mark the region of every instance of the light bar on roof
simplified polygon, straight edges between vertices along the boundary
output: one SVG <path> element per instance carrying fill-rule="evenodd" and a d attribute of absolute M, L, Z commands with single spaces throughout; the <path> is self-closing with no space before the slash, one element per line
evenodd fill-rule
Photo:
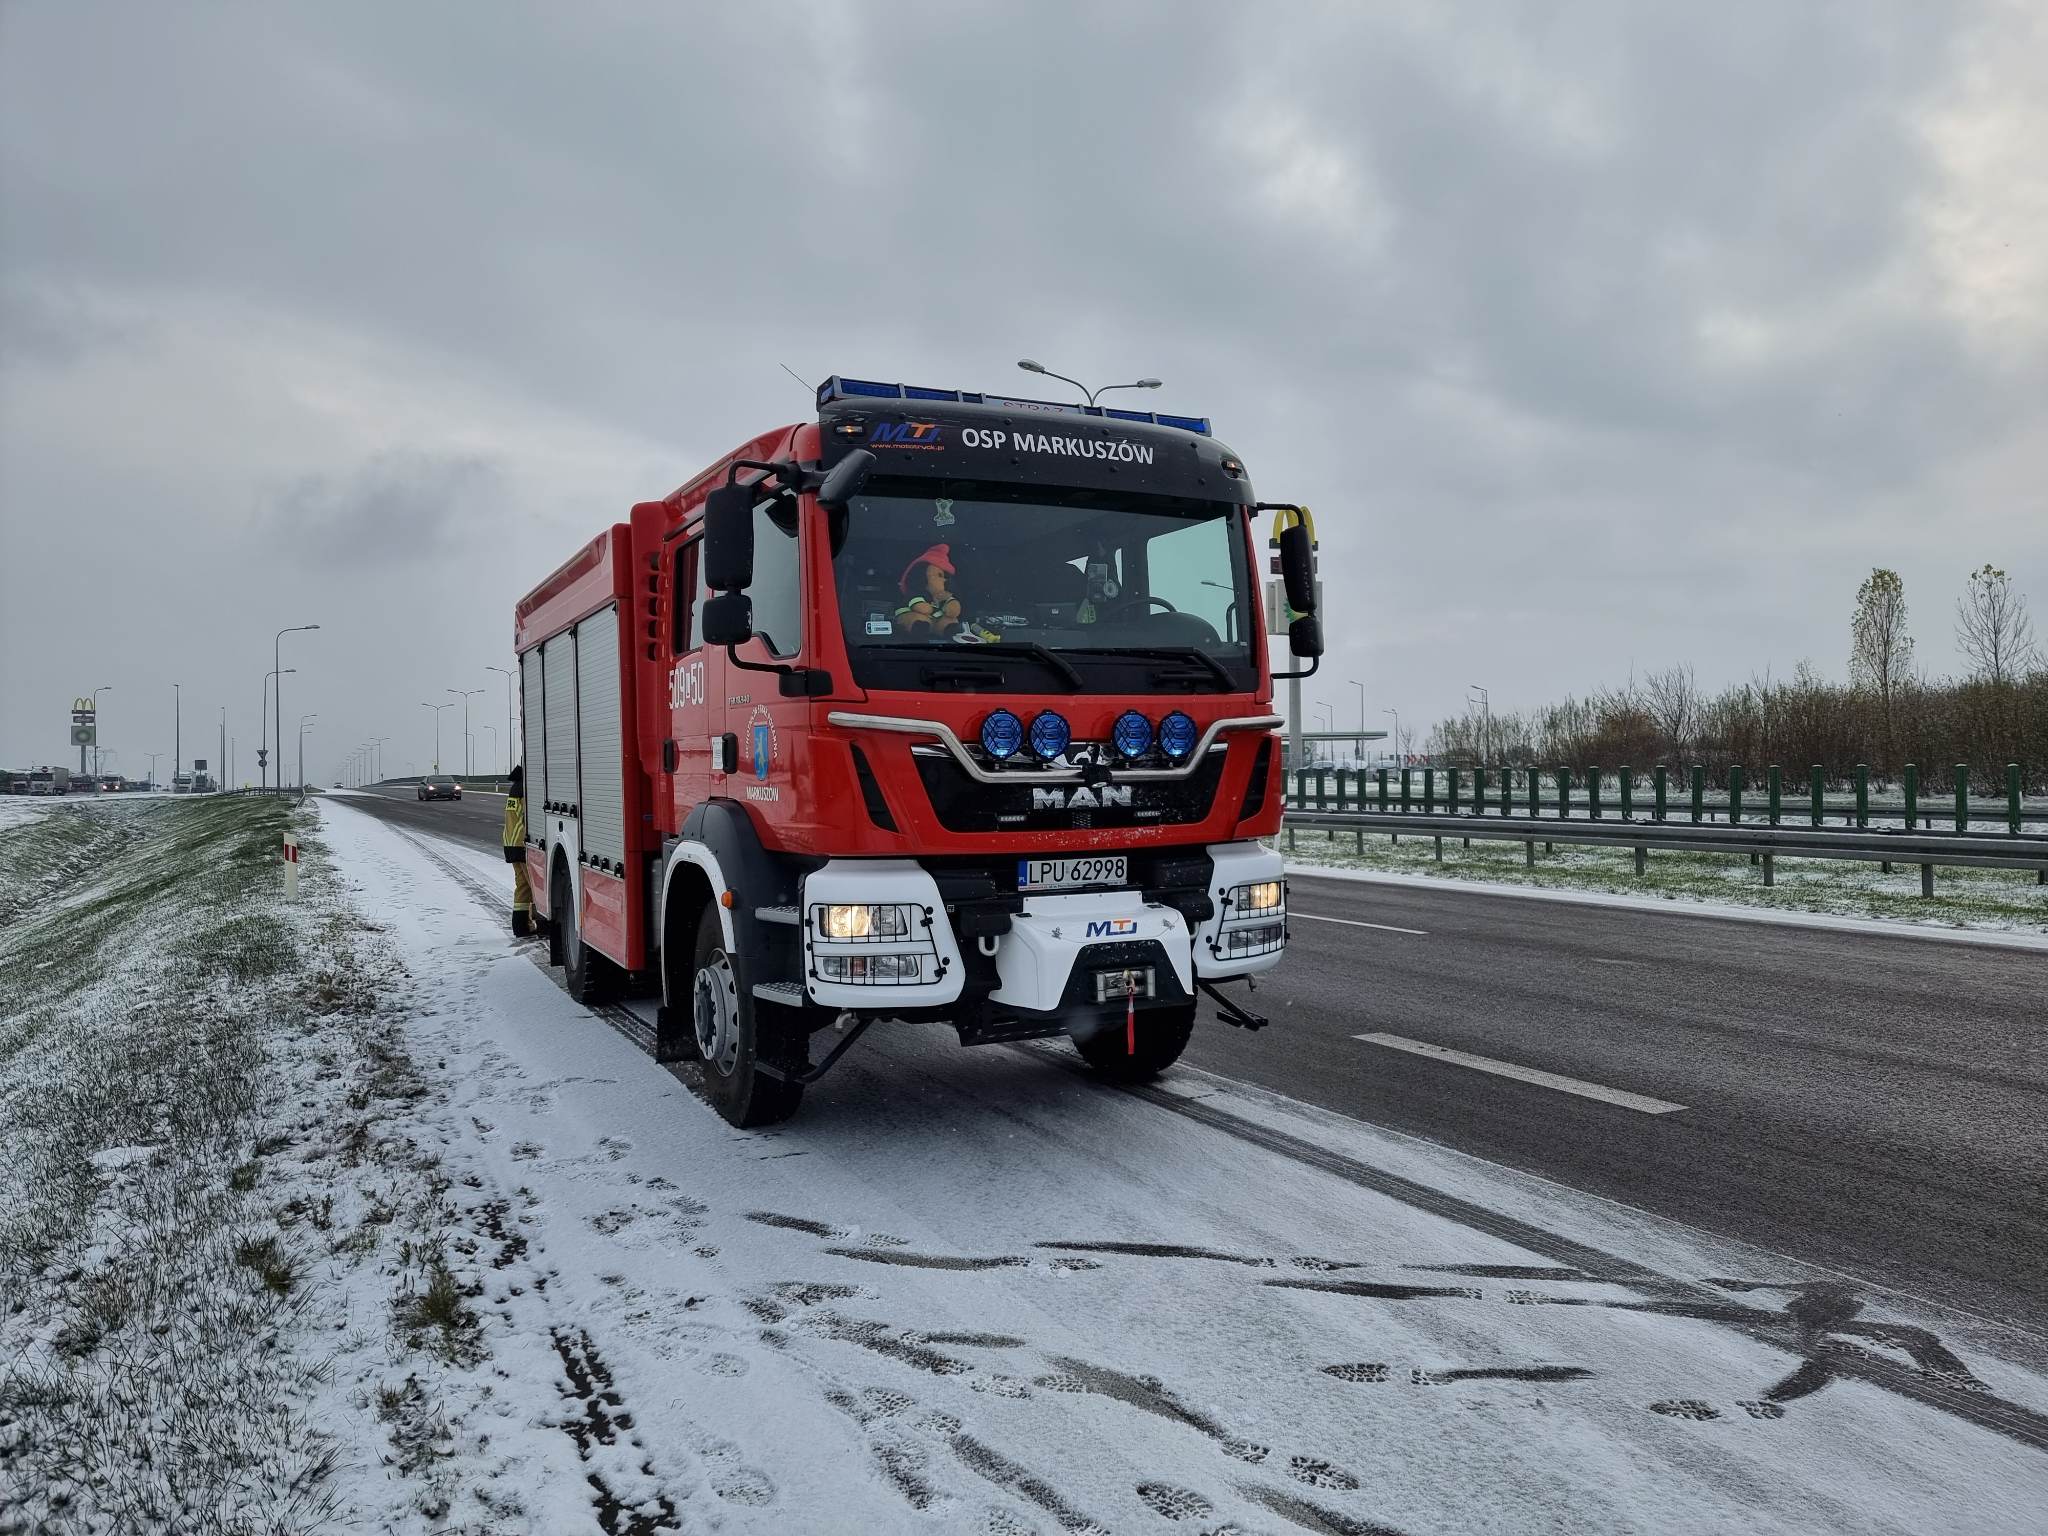
<path fill-rule="evenodd" d="M 1208 418 L 1185 416 L 1039 400 L 848 378 L 834 375 L 817 388 L 817 402 L 821 407 L 834 401 L 850 399 L 889 399 L 916 402 L 947 402 L 1070 414 L 1158 425 L 1207 436 L 1212 432 Z"/>

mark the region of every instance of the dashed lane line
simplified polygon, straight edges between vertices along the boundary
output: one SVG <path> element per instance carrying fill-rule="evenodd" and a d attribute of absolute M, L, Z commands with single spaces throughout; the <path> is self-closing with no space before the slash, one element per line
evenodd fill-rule
<path fill-rule="evenodd" d="M 1289 910 L 1288 917 L 1415 936 L 1428 936 L 1425 931 L 1385 924 L 1307 913 L 1296 910 Z"/>
<path fill-rule="evenodd" d="M 1612 1104 L 1647 1114 L 1662 1115 L 1684 1110 L 1687 1106 L 1417 1040 L 1389 1033 L 1375 1032 L 1353 1036 L 1356 1040 Z"/>

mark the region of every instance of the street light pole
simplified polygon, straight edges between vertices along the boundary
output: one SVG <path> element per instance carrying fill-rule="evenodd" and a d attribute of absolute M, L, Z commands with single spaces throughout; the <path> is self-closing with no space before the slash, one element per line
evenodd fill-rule
<path fill-rule="evenodd" d="M 1350 680 L 1352 686 L 1358 689 L 1360 718 L 1360 734 L 1358 746 L 1359 765 L 1362 769 L 1365 763 L 1365 745 L 1366 717 L 1365 686 L 1360 680 Z"/>
<path fill-rule="evenodd" d="M 100 692 L 111 691 L 112 685 L 102 685 L 92 691 L 95 742 L 93 749 L 93 774 L 96 789 L 99 775 L 101 770 L 100 749 L 98 743 L 98 717 L 97 700 Z M 81 744 L 81 774 L 85 772 L 86 761 L 85 754 L 86 749 Z"/>
<path fill-rule="evenodd" d="M 371 745 L 374 750 L 374 757 L 372 773 L 374 781 L 378 783 L 382 783 L 381 762 L 381 746 L 391 738 L 387 737 L 371 738 Z"/>
<path fill-rule="evenodd" d="M 506 678 L 507 726 L 504 742 L 507 754 L 507 770 L 508 778 L 511 764 L 513 739 L 512 687 L 514 674 L 511 670 L 487 664 L 487 670 L 497 671 Z"/>
<path fill-rule="evenodd" d="M 298 728 L 297 765 L 297 775 L 302 785 L 304 781 L 303 770 L 303 739 L 307 722 L 318 718 L 317 713 L 303 715 L 300 719 Z M 280 790 L 282 787 L 282 763 L 280 759 Z"/>
<path fill-rule="evenodd" d="M 274 668 L 278 669 L 276 688 L 276 725 L 274 746 L 281 770 L 282 762 L 281 733 L 282 701 L 281 637 L 283 633 L 319 630 L 318 624 L 290 626 L 277 632 L 274 638 Z M 303 787 L 303 765 L 301 760 L 299 778 Z M 284 788 L 280 781 L 280 789 Z"/>
<path fill-rule="evenodd" d="M 464 716 L 465 774 L 470 774 L 474 771 L 469 748 L 470 735 L 469 724 L 469 698 L 486 690 L 480 688 L 473 690 L 461 690 L 448 687 L 447 692 L 460 696 L 463 700 Z"/>
<path fill-rule="evenodd" d="M 440 725 L 439 712 L 453 707 L 452 704 L 443 703 L 438 705 L 422 700 L 420 706 L 435 711 L 435 749 L 432 771 L 438 774 L 440 770 L 439 758 L 440 748 Z"/>
<path fill-rule="evenodd" d="M 1485 687 L 1475 683 L 1467 685 L 1479 692 L 1482 698 L 1483 719 L 1481 757 L 1482 765 L 1491 759 L 1490 695 Z"/>
<path fill-rule="evenodd" d="M 1156 378 L 1144 378 L 1131 383 L 1103 386 L 1092 389 L 1079 381 L 1053 372 L 1034 360 L 1021 358 L 1017 365 L 1020 369 L 1071 384 L 1083 392 L 1090 407 L 1094 407 L 1099 394 L 1118 389 L 1156 389 L 1162 387 L 1162 381 Z"/>
<path fill-rule="evenodd" d="M 175 794 L 175 782 L 178 775 L 182 752 L 181 739 L 181 684 L 174 682 L 174 758 L 172 790 Z"/>
<path fill-rule="evenodd" d="M 1404 755 L 1403 751 L 1398 711 L 1391 708 L 1383 708 L 1382 712 L 1392 715 L 1394 720 L 1394 749 L 1397 760 Z"/>
<path fill-rule="evenodd" d="M 261 747 L 263 733 L 270 728 L 270 691 L 272 680 L 280 674 L 274 671 L 265 674 L 262 693 L 262 704 L 259 721 L 259 747 Z M 268 790 L 268 767 L 264 766 L 262 771 L 261 788 Z M 279 784 L 282 789 L 282 763 L 280 759 L 279 764 Z M 295 669 L 281 669 L 283 675 L 294 675 Z"/>
<path fill-rule="evenodd" d="M 155 761 L 164 754 L 157 752 L 151 752 L 146 754 L 150 759 L 151 766 L 150 771 L 149 786 L 151 791 L 155 791 Z"/>

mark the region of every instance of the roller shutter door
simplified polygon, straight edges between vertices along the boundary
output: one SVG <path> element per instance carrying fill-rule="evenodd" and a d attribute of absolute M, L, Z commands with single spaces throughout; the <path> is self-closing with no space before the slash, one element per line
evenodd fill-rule
<path fill-rule="evenodd" d="M 543 697 L 542 650 L 536 646 L 521 657 L 522 723 L 530 840 L 541 843 L 541 808 L 548 803 L 545 751 L 545 715 Z"/>
<path fill-rule="evenodd" d="M 544 646 L 543 687 L 547 800 L 542 803 L 559 808 L 576 805 L 579 800 L 577 753 L 577 705 L 574 633 L 566 632 L 549 639 Z"/>
<path fill-rule="evenodd" d="M 593 863 L 613 871 L 622 870 L 624 855 L 623 752 L 617 609 L 614 605 L 584 620 L 577 627 L 578 726 L 581 751 L 581 798 L 582 850 Z"/>

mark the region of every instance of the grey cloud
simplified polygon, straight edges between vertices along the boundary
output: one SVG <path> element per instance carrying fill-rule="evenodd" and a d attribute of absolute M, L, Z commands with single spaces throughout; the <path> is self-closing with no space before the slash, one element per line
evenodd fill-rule
<path fill-rule="evenodd" d="M 284 556 L 313 568 L 410 564 L 439 559 L 468 540 L 488 535 L 492 508 L 501 504 L 505 483 L 499 465 L 477 457 L 441 457 L 413 451 L 391 451 L 340 474 L 310 474 L 284 484 L 265 497 L 258 514 L 259 527 Z"/>

